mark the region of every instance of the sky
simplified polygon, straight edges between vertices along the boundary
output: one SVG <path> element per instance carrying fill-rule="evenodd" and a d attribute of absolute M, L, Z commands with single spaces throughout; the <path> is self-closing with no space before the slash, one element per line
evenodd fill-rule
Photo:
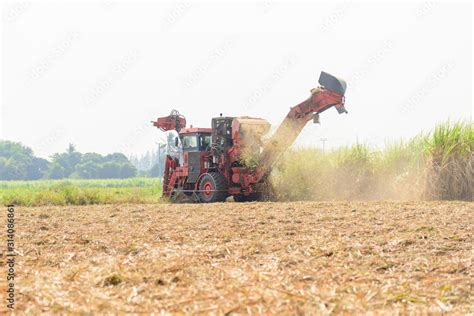
<path fill-rule="evenodd" d="M 288 2 L 218 2 L 55 1 L 2 2 L 1 45 L 0 138 L 20 142 L 32 148 L 36 155 L 43 157 L 64 151 L 71 142 L 82 152 L 141 154 L 165 140 L 165 135 L 149 122 L 177 108 L 194 127 L 210 127 L 211 118 L 222 113 L 226 116 L 252 116 L 265 118 L 276 128 L 292 107 L 306 99 L 317 83 L 321 70 L 347 80 L 346 107 L 349 113 L 340 115 L 333 108 L 321 114 L 321 125 L 309 123 L 293 146 L 321 146 L 323 138 L 327 149 L 360 142 L 382 147 L 386 142 L 409 138 L 423 131 L 429 131 L 438 122 L 472 119 L 472 3 L 468 2 Z"/>

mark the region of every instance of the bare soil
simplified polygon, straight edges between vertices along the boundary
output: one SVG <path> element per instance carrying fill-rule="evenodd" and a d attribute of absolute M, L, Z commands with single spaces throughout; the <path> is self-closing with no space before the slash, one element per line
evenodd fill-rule
<path fill-rule="evenodd" d="M 287 314 L 366 313 L 431 313 L 450 312 L 459 314 L 473 312 L 474 292 L 473 260 L 474 204 L 466 202 L 299 202 L 295 203 L 223 203 L 208 205 L 184 204 L 66 206 L 16 208 L 17 275 L 16 280 L 16 313 L 144 313 L 261 314 L 280 313 Z M 5 302 L 6 283 L 2 276 L 0 300 Z M 1 262 L 5 268 L 5 247 L 1 247 Z M 6 311 L 5 304 L 1 303 L 0 314 Z"/>

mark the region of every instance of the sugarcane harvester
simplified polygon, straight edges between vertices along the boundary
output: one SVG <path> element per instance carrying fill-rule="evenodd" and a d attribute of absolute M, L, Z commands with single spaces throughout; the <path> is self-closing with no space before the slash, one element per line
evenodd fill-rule
<path fill-rule="evenodd" d="M 175 201 L 180 196 L 187 196 L 197 202 L 207 203 L 224 201 L 228 196 L 233 196 L 235 201 L 239 202 L 260 200 L 266 198 L 270 190 L 268 180 L 273 166 L 278 159 L 294 142 L 309 120 L 319 123 L 319 114 L 334 106 L 339 113 L 347 113 L 344 105 L 345 99 L 346 84 L 344 80 L 339 79 L 325 72 L 321 72 L 319 79 L 319 86 L 311 90 L 311 94 L 308 99 L 291 108 L 286 117 L 272 136 L 265 140 L 264 135 L 270 130 L 270 125 L 265 119 L 246 117 L 225 117 L 221 116 L 212 118 L 211 128 L 202 128 L 186 127 L 186 118 L 174 109 L 169 116 L 159 118 L 151 123 L 163 131 L 175 130 L 180 135 L 176 139 L 176 145 L 181 145 L 182 151 L 181 160 L 176 157 L 166 156 L 163 178 L 163 197 Z"/>

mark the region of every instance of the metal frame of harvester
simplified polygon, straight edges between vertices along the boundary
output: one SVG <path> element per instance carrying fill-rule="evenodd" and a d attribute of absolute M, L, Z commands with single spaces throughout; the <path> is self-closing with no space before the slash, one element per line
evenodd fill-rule
<path fill-rule="evenodd" d="M 283 152 L 289 148 L 296 139 L 308 121 L 319 122 L 319 114 L 334 106 L 339 113 L 348 113 L 344 107 L 346 86 L 345 81 L 337 78 L 325 72 L 321 72 L 319 80 L 320 86 L 311 90 L 311 94 L 308 99 L 291 108 L 286 117 L 273 135 L 266 141 L 262 141 L 262 136 L 269 131 L 270 125 L 266 120 L 258 118 L 242 117 L 218 117 L 212 118 L 212 128 L 186 128 L 186 118 L 174 109 L 169 116 L 159 118 L 152 124 L 163 131 L 177 130 L 179 136 L 176 140 L 183 150 L 182 161 L 167 154 L 163 178 L 163 197 L 175 201 L 186 196 L 197 202 L 207 203 L 224 201 L 228 196 L 233 196 L 235 201 L 254 201 L 268 198 L 271 191 L 268 180 L 272 167 Z M 246 162 L 245 153 L 251 151 L 255 158 L 251 166 Z"/>

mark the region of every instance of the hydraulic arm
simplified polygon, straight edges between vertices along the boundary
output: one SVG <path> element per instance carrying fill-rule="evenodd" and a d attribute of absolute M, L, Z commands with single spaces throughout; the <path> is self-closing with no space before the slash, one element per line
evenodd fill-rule
<path fill-rule="evenodd" d="M 309 98 L 301 103 L 293 107 L 279 127 L 266 144 L 262 153 L 259 168 L 258 177 L 264 177 L 269 174 L 273 165 L 281 155 L 285 151 L 291 146 L 303 129 L 307 122 L 312 119 L 316 122 L 319 122 L 319 114 L 328 109 L 334 106 L 340 114 L 347 112 L 344 106 L 344 97 L 346 86 L 344 81 L 322 71 L 319 81 L 320 86 L 312 90 Z"/>

